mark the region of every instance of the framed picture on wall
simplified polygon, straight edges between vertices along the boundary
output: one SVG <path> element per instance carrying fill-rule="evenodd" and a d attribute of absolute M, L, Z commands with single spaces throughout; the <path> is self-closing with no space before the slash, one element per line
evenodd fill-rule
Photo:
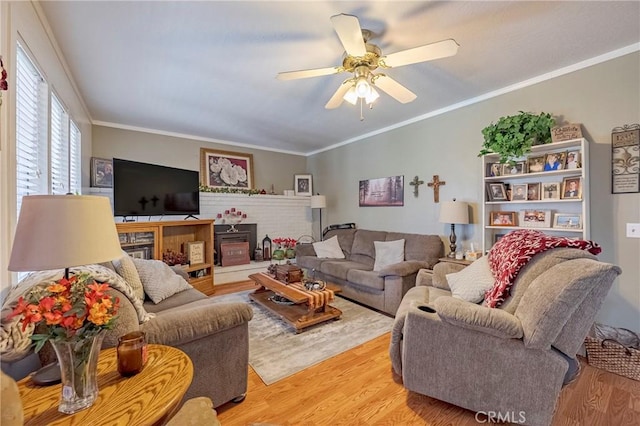
<path fill-rule="evenodd" d="M 253 155 L 251 154 L 217 150 L 205 148 L 200 148 L 200 180 L 202 185 L 212 188 L 247 189 L 253 189 Z"/>
<path fill-rule="evenodd" d="M 113 160 L 111 159 L 92 157 L 90 165 L 90 187 L 109 188 L 113 188 Z"/>
<path fill-rule="evenodd" d="M 294 188 L 296 196 L 311 196 L 313 192 L 312 189 L 312 176 L 309 174 L 302 175 L 295 175 L 294 180 Z"/>

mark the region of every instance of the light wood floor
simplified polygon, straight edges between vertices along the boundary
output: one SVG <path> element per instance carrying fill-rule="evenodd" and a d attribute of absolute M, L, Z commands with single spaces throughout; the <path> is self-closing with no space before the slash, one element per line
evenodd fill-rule
<path fill-rule="evenodd" d="M 398 377 L 393 374 L 388 355 L 389 333 L 271 385 L 267 387 L 249 366 L 248 394 L 244 402 L 237 404 L 229 403 L 217 408 L 219 418 L 223 426 L 263 424 L 276 425 L 478 425 L 473 412 L 421 395 L 405 390 Z M 593 426 L 614 425 L 640 425 L 640 382 L 629 379 L 591 367 L 583 359 L 581 372 L 577 380 L 563 389 L 552 425 Z M 216 287 L 216 296 L 256 287 L 250 283 L 244 283 L 240 286 L 232 285 Z"/>

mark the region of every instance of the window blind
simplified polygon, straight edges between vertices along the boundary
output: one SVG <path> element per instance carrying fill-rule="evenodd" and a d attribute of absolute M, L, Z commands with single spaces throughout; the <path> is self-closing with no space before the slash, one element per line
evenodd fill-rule
<path fill-rule="evenodd" d="M 52 93 L 51 98 L 50 126 L 51 138 L 50 166 L 51 174 L 51 181 L 50 194 L 63 195 L 70 191 L 70 160 L 69 137 L 69 118 L 58 98 Z"/>

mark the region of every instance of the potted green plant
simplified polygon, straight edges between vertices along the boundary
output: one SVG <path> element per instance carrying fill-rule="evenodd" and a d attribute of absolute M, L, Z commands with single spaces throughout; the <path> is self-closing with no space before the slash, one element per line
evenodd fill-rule
<path fill-rule="evenodd" d="M 551 142 L 551 129 L 556 123 L 555 119 L 548 113 L 543 112 L 538 115 L 526 112 L 520 111 L 518 115 L 502 117 L 496 122 L 484 128 L 482 131 L 484 138 L 484 144 L 478 156 L 494 153 L 500 155 L 500 163 L 514 163 L 514 159 L 522 156 L 531 151 L 531 147 L 534 145 L 546 144 Z"/>

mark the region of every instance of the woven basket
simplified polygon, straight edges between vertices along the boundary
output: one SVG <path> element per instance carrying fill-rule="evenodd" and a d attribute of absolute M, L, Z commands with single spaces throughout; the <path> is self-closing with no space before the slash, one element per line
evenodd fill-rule
<path fill-rule="evenodd" d="M 588 363 L 593 366 L 616 374 L 640 381 L 640 350 L 632 347 L 627 347 L 612 339 L 601 339 L 588 336 L 585 339 L 585 344 L 587 355 Z"/>

